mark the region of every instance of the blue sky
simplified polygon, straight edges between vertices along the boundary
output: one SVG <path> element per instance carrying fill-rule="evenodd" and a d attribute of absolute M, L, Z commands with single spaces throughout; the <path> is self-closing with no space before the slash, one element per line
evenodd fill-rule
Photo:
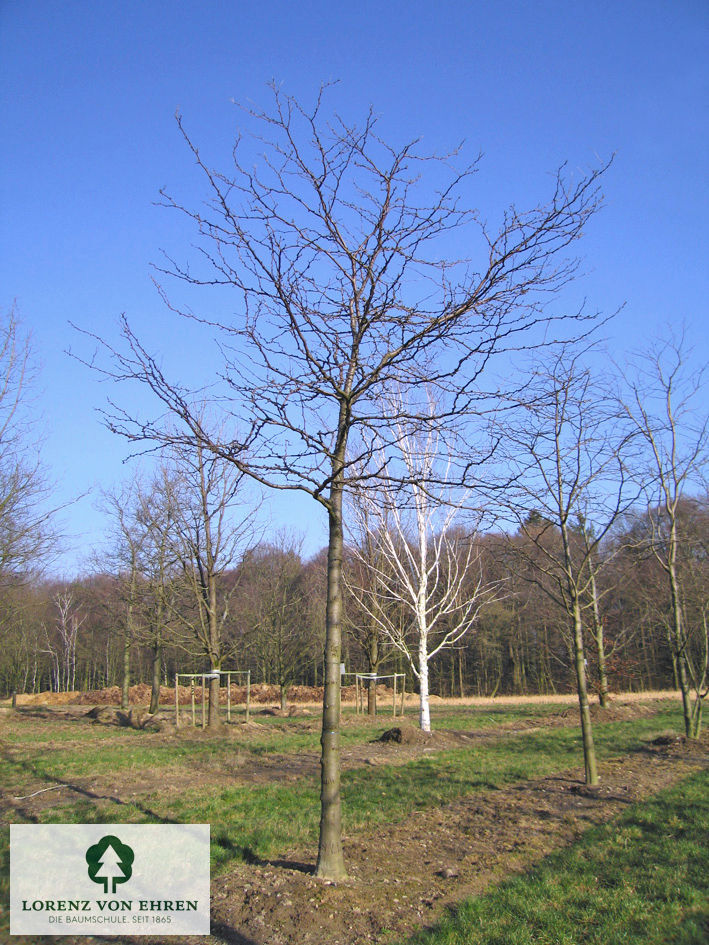
<path fill-rule="evenodd" d="M 231 99 L 268 103 L 267 82 L 275 78 L 287 92 L 309 101 L 322 81 L 340 79 L 332 104 L 346 117 L 357 121 L 371 105 L 381 117 L 380 133 L 395 144 L 418 136 L 429 151 L 446 151 L 465 138 L 470 155 L 484 152 L 472 199 L 492 221 L 511 201 L 528 208 L 549 194 L 550 175 L 565 160 L 572 173 L 617 155 L 604 181 L 606 204 L 583 240 L 584 274 L 572 291 L 606 313 L 626 305 L 611 331 L 611 347 L 620 354 L 647 341 L 668 322 L 685 321 L 699 359 L 708 360 L 707 291 L 709 8 L 705 0 L 582 2 L 578 0 L 468 0 L 394 0 L 345 4 L 326 2 L 154 0 L 0 0 L 0 307 L 6 312 L 14 300 L 41 363 L 40 408 L 46 433 L 43 453 L 62 502 L 93 489 L 64 516 L 68 547 L 58 566 L 67 576 L 82 568 L 106 525 L 96 506 L 96 490 L 126 477 L 126 446 L 103 429 L 96 411 L 109 389 L 64 353 L 74 346 L 69 320 L 115 340 L 117 317 L 124 311 L 140 335 L 180 374 L 207 368 L 210 351 L 199 356 L 195 338 L 166 311 L 152 287 L 150 263 L 186 239 L 168 212 L 153 206 L 163 185 L 188 203 L 199 201 L 200 183 L 174 123 L 176 109 L 212 164 L 226 163 L 240 116 Z M 307 551 L 324 542 L 325 524 L 308 503 L 274 501 L 273 520 L 308 530 Z"/>

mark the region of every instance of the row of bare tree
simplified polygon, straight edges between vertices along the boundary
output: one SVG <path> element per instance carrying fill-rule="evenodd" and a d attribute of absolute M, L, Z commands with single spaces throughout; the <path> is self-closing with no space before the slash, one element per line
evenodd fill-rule
<path fill-rule="evenodd" d="M 204 633 L 192 574 L 176 548 L 166 556 L 167 541 L 156 541 L 155 518 L 161 499 L 174 499 L 173 485 L 162 469 L 160 478 L 134 484 L 113 507 L 117 533 L 96 575 L 68 584 L 51 582 L 5 587 L 3 599 L 3 647 L 0 657 L 0 686 L 4 692 L 87 689 L 141 682 L 172 685 L 175 672 L 201 672 L 209 668 L 209 635 Z M 553 601 L 554 586 L 545 568 L 549 555 L 563 556 L 562 540 L 537 511 L 514 534 L 468 533 L 461 528 L 432 536 L 434 549 L 447 543 L 446 556 L 439 558 L 438 571 L 451 569 L 436 607 L 442 620 L 432 621 L 427 638 L 432 692 L 454 696 L 567 692 L 574 687 L 574 641 L 565 607 Z M 674 611 L 666 574 L 656 556 L 658 537 L 669 528 L 656 511 L 625 513 L 601 547 L 580 603 L 590 684 L 605 705 L 609 692 L 680 686 L 672 642 Z M 297 539 L 285 533 L 240 551 L 215 581 L 221 622 L 219 645 L 223 668 L 253 671 L 253 679 L 280 686 L 285 704 L 290 684 L 321 684 L 324 623 L 325 554 L 303 561 Z M 372 559 L 371 532 L 365 532 L 365 543 L 347 548 L 344 659 L 348 670 L 376 673 L 408 672 L 408 689 L 421 688 L 416 676 L 419 640 L 408 599 L 413 571 L 402 578 L 379 556 Z M 677 510 L 679 544 L 677 566 L 687 665 L 697 724 L 697 694 L 706 692 L 706 613 L 709 597 L 709 510 L 706 499 L 684 499 Z M 467 618 L 472 600 L 479 600 L 470 634 L 459 634 L 466 621 L 446 619 L 453 588 L 463 605 L 456 616 Z M 585 551 L 584 528 L 576 523 L 570 530 L 571 544 Z M 499 590 L 480 601 L 480 585 Z"/>
<path fill-rule="evenodd" d="M 220 360 L 197 387 L 167 373 L 123 317 L 119 342 L 82 332 L 96 347 L 79 358 L 116 385 L 136 384 L 149 400 L 140 418 L 112 399 L 104 415 L 109 429 L 163 458 L 162 492 L 176 497 L 153 510 L 150 489 L 115 498 L 138 544 L 121 544 L 121 573 L 128 574 L 127 615 L 142 581 L 153 599 L 151 647 L 157 668 L 167 614 L 199 647 L 211 667 L 223 664 L 226 627 L 239 583 L 217 508 L 207 496 L 232 495 L 247 481 L 264 489 L 296 490 L 310 496 L 327 517 L 329 534 L 325 565 L 321 815 L 317 876 L 335 881 L 346 875 L 341 842 L 340 751 L 340 668 L 346 612 L 346 572 L 353 598 L 377 642 L 363 644 L 373 663 L 388 645 L 418 678 L 421 724 L 428 727 L 430 670 L 453 646 L 460 657 L 487 613 L 523 612 L 522 581 L 548 602 L 547 636 L 558 618 L 570 648 L 579 700 L 588 781 L 597 781 L 587 690 L 586 633 L 605 646 L 603 616 L 617 524 L 640 503 L 649 510 L 650 531 L 636 549 L 664 578 L 670 605 L 667 634 L 689 735 L 699 722 L 702 664 L 690 663 L 688 596 L 680 562 L 684 538 L 678 522 L 683 500 L 702 496 L 707 426 L 692 406 L 702 375 L 685 373 L 681 344 L 656 353 L 623 385 L 593 378 L 598 355 L 584 349 L 600 318 L 568 305 L 568 287 L 578 265 L 572 250 L 601 203 L 600 180 L 608 165 L 580 174 L 560 170 L 547 199 L 528 211 L 510 205 L 493 225 L 479 218 L 471 190 L 479 162 L 461 167 L 458 154 L 427 157 L 414 141 L 392 148 L 380 137 L 373 112 L 359 126 L 325 112 L 326 88 L 309 109 L 274 87 L 270 109 L 245 108 L 229 168 L 213 168 L 177 120 L 206 192 L 190 204 L 163 193 L 164 205 L 195 227 L 197 264 L 165 256 L 156 278 L 170 280 L 183 299 L 158 286 L 169 309 L 206 331 Z M 274 640 L 278 607 L 257 618 Z M 173 567 L 183 575 L 179 601 L 166 577 Z M 126 623 L 125 649 L 133 642 L 135 609 Z"/>

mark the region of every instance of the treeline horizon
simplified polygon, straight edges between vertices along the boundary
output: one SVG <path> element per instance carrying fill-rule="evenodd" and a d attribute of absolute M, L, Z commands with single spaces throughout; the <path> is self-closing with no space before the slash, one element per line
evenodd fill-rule
<path fill-rule="evenodd" d="M 458 526 L 455 535 L 462 548 L 468 538 L 475 544 L 479 573 L 501 589 L 496 599 L 482 606 L 472 629 L 453 647 L 443 649 L 431 662 L 430 693 L 444 697 L 575 693 L 574 648 L 564 608 L 552 606 L 540 582 L 544 576 L 524 574 L 531 543 L 522 530 L 468 535 Z M 130 596 L 130 575 L 99 570 L 70 582 L 45 578 L 2 589 L 3 645 L 0 655 L 0 691 L 4 697 L 16 693 L 91 691 L 125 684 L 125 644 Z M 325 627 L 326 548 L 306 560 L 301 554 L 298 537 L 283 532 L 248 549 L 236 566 L 220 575 L 220 608 L 226 612 L 222 629 L 222 670 L 251 671 L 251 682 L 279 686 L 284 705 L 292 685 L 322 686 Z M 606 687 L 616 692 L 679 688 L 669 640 L 672 603 L 666 580 L 650 548 L 652 524 L 647 513 L 635 510 L 628 512 L 600 550 L 605 559 L 595 601 L 602 624 Z M 185 581 L 174 580 L 170 613 L 161 612 L 162 625 L 156 628 L 156 593 L 149 574 L 141 575 L 133 592 L 129 682 L 173 686 L 175 673 L 207 673 L 211 668 L 195 637 L 174 614 L 177 608 L 194 612 Z M 359 593 L 348 584 L 342 657 L 347 672 L 405 673 L 407 691 L 418 691 L 418 683 L 401 651 L 381 640 L 374 664 L 366 646 L 367 615 Z M 696 569 L 707 569 L 706 550 L 709 545 L 709 496 L 683 499 L 680 518 L 686 554 L 681 566 L 692 592 L 686 594 L 683 604 L 689 624 L 705 619 L 706 603 Z M 602 683 L 597 640 L 594 635 L 594 602 L 589 596 L 584 614 L 587 667 L 591 692 L 600 694 Z M 350 544 L 346 550 L 345 570 L 356 571 L 357 557 Z M 542 531 L 549 526 L 538 513 L 528 523 Z M 156 676 L 155 629 L 159 630 L 159 670 Z"/>

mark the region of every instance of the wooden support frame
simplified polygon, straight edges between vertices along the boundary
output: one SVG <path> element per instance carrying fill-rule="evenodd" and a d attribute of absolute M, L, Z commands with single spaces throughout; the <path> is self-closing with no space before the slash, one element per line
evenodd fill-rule
<path fill-rule="evenodd" d="M 206 684 L 207 680 L 223 676 L 227 676 L 227 721 L 231 721 L 231 676 L 246 676 L 246 694 L 245 721 L 248 722 L 250 718 L 251 671 L 229 671 L 213 670 L 205 673 L 175 673 L 175 723 L 178 728 L 180 724 L 179 695 L 179 678 L 190 679 L 191 713 L 192 726 L 196 725 L 195 679 L 201 680 L 201 693 L 202 697 L 201 714 L 201 728 L 206 729 Z"/>
<path fill-rule="evenodd" d="M 399 715 L 403 716 L 405 703 L 405 683 L 406 677 L 404 673 L 397 673 L 379 676 L 380 675 L 369 673 L 354 673 L 355 679 L 355 692 L 356 714 L 364 713 L 364 702 L 365 682 L 369 683 L 374 681 L 375 685 L 384 680 L 393 679 L 392 717 L 397 717 L 397 680 L 402 679 L 401 692 L 401 702 Z"/>

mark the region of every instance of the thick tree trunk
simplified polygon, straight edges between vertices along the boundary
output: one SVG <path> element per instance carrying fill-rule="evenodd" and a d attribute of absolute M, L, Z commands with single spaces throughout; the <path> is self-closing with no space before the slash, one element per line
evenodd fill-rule
<path fill-rule="evenodd" d="M 319 846 L 316 874 L 320 878 L 338 881 L 346 877 L 342 845 L 340 779 L 340 693 L 341 681 L 340 670 L 341 648 L 343 532 L 342 507 L 342 467 L 336 471 L 330 495 L 329 514 L 329 539 L 327 573 L 327 595 L 324 679 L 324 697 L 321 742 L 321 810 Z"/>
<path fill-rule="evenodd" d="M 281 710 L 285 710 L 287 707 L 287 702 L 288 686 L 282 683 L 280 686 L 280 706 Z"/>
<path fill-rule="evenodd" d="M 576 597 L 573 604 L 574 634 L 574 653 L 581 722 L 586 784 L 593 786 L 599 784 L 599 779 L 592 732 L 592 726 L 589 703 L 586 677 L 583 635 L 583 626 L 579 601 Z"/>

